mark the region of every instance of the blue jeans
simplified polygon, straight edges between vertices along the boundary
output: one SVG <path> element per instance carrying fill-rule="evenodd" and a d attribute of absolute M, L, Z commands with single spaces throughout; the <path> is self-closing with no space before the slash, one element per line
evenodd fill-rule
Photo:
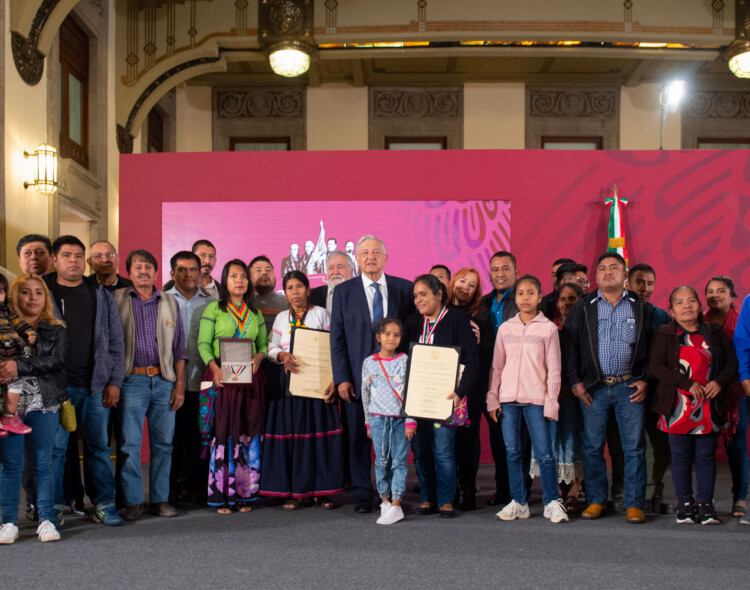
<path fill-rule="evenodd" d="M 537 405 L 521 406 L 506 403 L 502 405 L 501 427 L 506 448 L 510 492 L 512 499 L 522 505 L 527 504 L 527 490 L 523 470 L 521 432 L 521 417 L 523 416 L 527 425 L 535 458 L 539 464 L 543 495 L 543 501 L 545 505 L 559 498 L 557 487 L 557 470 L 553 447 L 554 436 L 550 429 L 550 422 L 555 423 L 544 418 L 544 407 Z"/>
<path fill-rule="evenodd" d="M 375 466 L 375 472 L 378 494 L 381 499 L 388 498 L 395 500 L 401 500 L 405 492 L 408 469 L 407 464 L 409 448 L 409 442 L 405 433 L 405 426 L 406 420 L 402 418 L 377 415 L 370 415 L 370 432 L 376 457 Z"/>
<path fill-rule="evenodd" d="M 67 387 L 71 402 L 75 405 L 78 428 L 83 434 L 84 455 L 91 478 L 86 480 L 87 487 L 92 482 L 94 488 L 86 490 L 98 510 L 114 506 L 114 480 L 108 434 L 109 409 L 102 406 L 102 393 L 92 396 L 89 388 Z M 69 434 L 59 425 L 53 452 L 53 466 L 55 477 L 55 509 L 62 511 L 65 503 L 64 487 L 63 483 Z"/>
<path fill-rule="evenodd" d="M 750 403 L 750 399 L 744 397 L 739 399 L 739 416 L 736 431 L 729 442 L 726 446 L 726 451 L 732 478 L 732 486 L 733 502 L 746 500 L 748 489 L 748 453 L 747 440 L 748 418 L 748 403 Z"/>
<path fill-rule="evenodd" d="M 440 426 L 435 428 L 434 421 L 419 419 L 417 432 L 419 451 L 418 457 L 419 467 L 418 473 L 421 487 L 422 502 L 436 503 L 440 506 L 453 503 L 456 489 L 455 431 L 455 427 Z"/>
<path fill-rule="evenodd" d="M 695 500 L 699 503 L 712 503 L 716 476 L 716 460 L 717 434 L 712 433 L 703 435 L 668 435 L 672 459 L 672 474 L 676 496 L 680 503 L 691 503 Z M 694 459 L 696 467 L 696 492 L 695 499 L 693 498 L 692 475 L 692 467 Z"/>
<path fill-rule="evenodd" d="M 590 504 L 605 504 L 607 497 L 607 470 L 603 453 L 606 440 L 606 433 L 609 410 L 613 409 L 620 433 L 625 462 L 624 474 L 625 478 L 624 501 L 625 508 L 643 508 L 645 497 L 646 475 L 644 423 L 644 402 L 632 403 L 629 399 L 636 389 L 629 387 L 631 381 L 598 388 L 592 395 L 591 407 L 581 403 L 583 422 L 582 456 L 587 499 Z"/>
<path fill-rule="evenodd" d="M 124 500 L 127 506 L 144 504 L 144 494 L 141 464 L 141 448 L 144 423 L 144 419 L 148 417 L 150 452 L 149 475 L 149 503 L 154 504 L 168 501 L 172 446 L 175 423 L 175 414 L 172 410 L 169 402 L 174 384 L 165 380 L 160 376 L 133 375 L 127 375 L 122 385 L 117 414 L 121 434 L 120 447 L 122 466 L 120 471 Z"/>
<path fill-rule="evenodd" d="M 37 493 L 36 502 L 40 521 L 48 520 L 55 522 L 56 513 L 53 505 L 55 486 L 52 463 L 52 451 L 59 422 L 58 412 L 48 413 L 30 412 L 23 418 L 23 422 L 32 428 L 32 432 L 26 435 L 12 434 L 0 441 L 0 508 L 2 512 L 2 523 L 18 523 L 18 509 L 24 462 L 24 445 L 28 452 L 31 474 L 36 484 Z"/>

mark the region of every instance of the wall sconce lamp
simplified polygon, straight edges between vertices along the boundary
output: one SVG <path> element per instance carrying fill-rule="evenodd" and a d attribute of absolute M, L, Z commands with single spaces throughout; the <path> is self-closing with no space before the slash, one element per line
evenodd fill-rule
<path fill-rule="evenodd" d="M 31 153 L 24 151 L 24 158 L 31 159 L 31 163 L 33 168 L 33 180 L 24 181 L 24 188 L 35 187 L 40 194 L 47 195 L 53 195 L 57 190 L 58 183 L 57 178 L 57 174 L 58 156 L 55 148 L 46 144 L 42 144 L 37 147 L 35 151 Z"/>
<path fill-rule="evenodd" d="M 313 0 L 260 0 L 258 4 L 258 35 L 261 48 L 267 56 L 273 72 L 278 75 L 290 78 L 299 76 L 308 71 L 312 58 L 315 54 L 315 45 L 313 37 Z"/>
<path fill-rule="evenodd" d="M 736 0 L 735 21 L 735 39 L 730 45 L 726 51 L 725 56 L 728 60 L 728 65 L 733 74 L 740 78 L 750 78 L 750 32 L 747 27 L 750 27 L 750 8 L 748 0 Z"/>
<path fill-rule="evenodd" d="M 663 149 L 663 139 L 664 127 L 667 113 L 675 113 L 677 110 L 685 92 L 685 82 L 682 80 L 675 80 L 664 84 L 660 89 L 660 95 L 659 99 L 661 107 L 660 143 L 659 150 Z"/>

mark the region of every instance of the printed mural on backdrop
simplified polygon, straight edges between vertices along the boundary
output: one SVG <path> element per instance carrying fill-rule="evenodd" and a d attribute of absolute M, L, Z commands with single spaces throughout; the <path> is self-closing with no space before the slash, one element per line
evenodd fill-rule
<path fill-rule="evenodd" d="M 281 289 L 281 279 L 287 270 L 301 270 L 307 274 L 313 288 L 326 283 L 326 256 L 333 250 L 346 251 L 356 270 L 355 251 L 356 241 L 363 235 L 372 234 L 384 240 L 389 258 L 387 273 L 410 278 L 428 271 L 433 264 L 442 263 L 455 270 L 465 266 L 475 267 L 486 277 L 490 257 L 494 251 L 510 249 L 510 201 L 433 201 L 277 202 L 167 202 L 162 204 L 162 268 L 168 269 L 170 255 L 180 250 L 188 250 L 197 239 L 209 239 L 217 247 L 217 262 L 213 275 L 218 280 L 224 263 L 235 257 L 249 262 L 256 255 L 265 254 L 273 264 L 277 281 L 276 289 Z M 263 223 L 252 223 L 252 219 L 263 219 Z"/>

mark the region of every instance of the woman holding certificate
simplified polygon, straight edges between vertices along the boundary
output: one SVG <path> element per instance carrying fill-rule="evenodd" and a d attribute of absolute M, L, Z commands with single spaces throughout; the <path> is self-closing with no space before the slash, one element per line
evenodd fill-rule
<path fill-rule="evenodd" d="M 453 401 L 453 414 L 445 420 L 439 421 L 422 418 L 418 420 L 417 443 L 413 445 L 419 468 L 418 472 L 421 486 L 422 502 L 415 512 L 420 515 L 431 514 L 439 511 L 441 517 L 452 518 L 455 514 L 453 503 L 456 489 L 455 429 L 467 424 L 467 397 L 477 376 L 478 362 L 477 340 L 472 330 L 469 318 L 463 311 L 447 308 L 448 296 L 446 287 L 435 276 L 427 274 L 415 278 L 413 290 L 415 306 L 419 312 L 407 317 L 405 328 L 410 343 L 459 348 L 459 362 L 464 368 L 455 390 L 447 397 Z M 413 355 L 409 372 L 415 372 Z M 418 393 L 407 390 L 407 398 Z"/>
<path fill-rule="evenodd" d="M 295 331 L 301 328 L 328 332 L 330 321 L 327 309 L 309 304 L 310 287 L 307 276 L 302 271 L 292 270 L 283 277 L 283 288 L 291 309 L 279 313 L 274 321 L 269 348 L 269 359 L 284 366 L 280 396 L 270 401 L 263 447 L 262 461 L 265 466 L 261 480 L 261 495 L 286 499 L 283 505 L 284 510 L 296 510 L 302 501 L 314 503 L 325 509 L 335 508 L 335 504 L 328 496 L 343 491 L 343 434 L 337 404 L 333 404 L 335 389 L 332 381 L 322 390 L 314 392 L 312 397 L 293 396 L 288 393 L 290 373 L 300 374 L 300 368 L 308 361 L 297 357 L 291 352 Z"/>
<path fill-rule="evenodd" d="M 226 296 L 218 301 L 208 304 L 201 319 L 198 340 L 198 349 L 207 367 L 204 380 L 211 381 L 216 388 L 214 435 L 211 441 L 208 486 L 208 506 L 218 506 L 218 514 L 230 514 L 235 508 L 244 513 L 251 510 L 250 502 L 258 498 L 260 475 L 260 450 L 264 413 L 263 389 L 258 369 L 268 350 L 266 328 L 262 314 L 249 304 L 249 272 L 243 261 L 236 259 L 225 264 L 222 272 L 221 285 Z M 220 340 L 229 338 L 252 340 L 252 357 L 245 360 L 252 368 L 252 382 L 229 382 L 221 368 Z M 247 368 L 236 362 L 232 362 L 232 375 Z"/>

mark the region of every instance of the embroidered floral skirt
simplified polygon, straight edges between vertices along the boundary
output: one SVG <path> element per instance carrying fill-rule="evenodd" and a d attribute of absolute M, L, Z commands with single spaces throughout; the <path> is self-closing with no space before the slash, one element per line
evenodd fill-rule
<path fill-rule="evenodd" d="M 261 495 L 276 497 L 308 498 L 339 493 L 343 490 L 343 433 L 337 404 L 326 404 L 323 400 L 288 396 L 281 394 L 270 401 L 262 452 L 262 461 L 265 466 L 261 479 Z M 284 384 L 282 391 L 287 390 Z"/>
<path fill-rule="evenodd" d="M 216 401 L 214 435 L 210 445 L 210 456 L 207 505 L 216 506 L 235 505 L 241 503 L 257 500 L 259 492 L 264 409 L 262 373 L 255 374 L 253 384 L 233 385 L 226 385 L 218 390 Z"/>

